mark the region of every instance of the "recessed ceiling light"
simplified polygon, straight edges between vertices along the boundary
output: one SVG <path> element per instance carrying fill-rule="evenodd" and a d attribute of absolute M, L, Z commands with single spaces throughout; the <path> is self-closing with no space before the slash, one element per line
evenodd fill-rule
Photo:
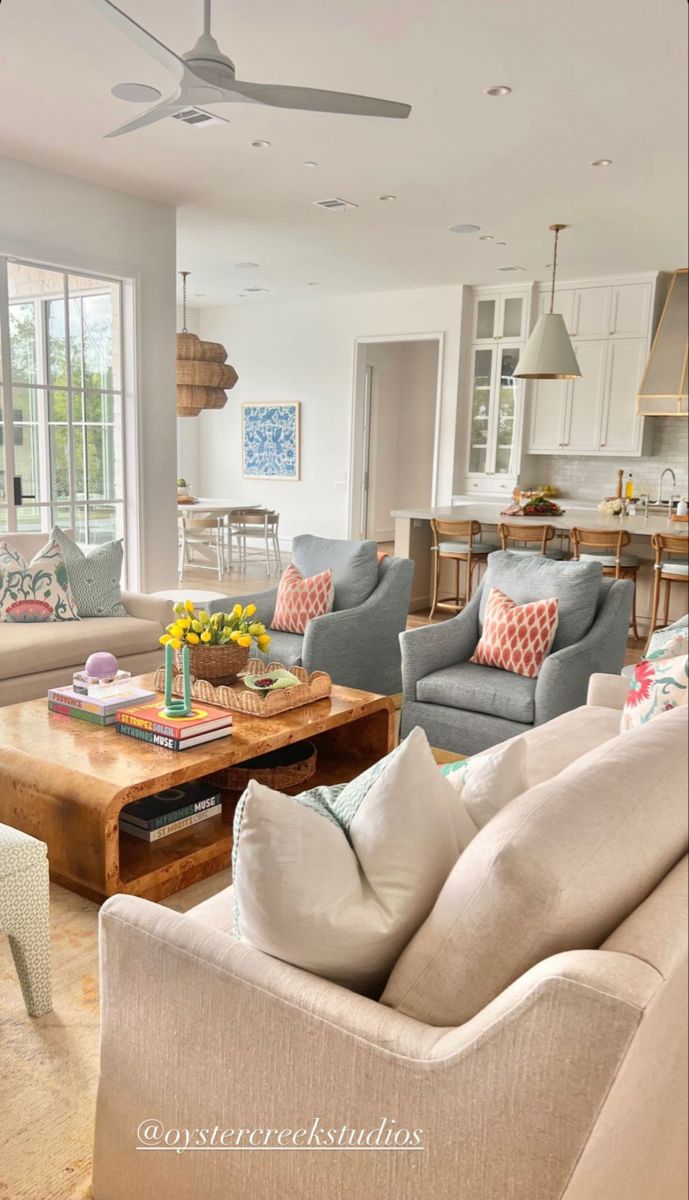
<path fill-rule="evenodd" d="M 143 84 L 125 82 L 114 86 L 111 90 L 111 94 L 115 97 L 122 100 L 139 103 L 152 103 L 160 99 L 162 93 L 154 87 Z"/>
<path fill-rule="evenodd" d="M 315 161 L 311 160 L 306 160 L 303 165 L 307 168 L 317 168 L 319 164 Z"/>
<path fill-rule="evenodd" d="M 259 139 L 251 141 L 251 146 L 254 148 L 258 148 L 262 149 L 271 147 L 271 142 L 266 140 Z"/>
<path fill-rule="evenodd" d="M 319 286 L 319 282 L 317 281 L 310 281 L 307 286 L 312 287 Z"/>
<path fill-rule="evenodd" d="M 249 294 L 265 293 L 270 290 L 259 286 L 251 286 L 244 289 L 245 293 Z"/>
<path fill-rule="evenodd" d="M 495 97 L 503 97 L 510 94 L 512 92 L 512 88 L 506 85 L 494 85 L 484 90 L 484 94 Z"/>
<path fill-rule="evenodd" d="M 607 167 L 613 165 L 613 160 L 604 158 L 600 159 L 591 161 L 590 165 L 593 167 Z"/>
<path fill-rule="evenodd" d="M 493 235 L 481 235 L 480 240 L 486 241 L 490 241 L 494 240 L 494 239 Z"/>
<path fill-rule="evenodd" d="M 244 269 L 256 269 L 260 266 L 258 263 L 251 261 L 241 261 L 234 264 L 235 268 Z"/>
<path fill-rule="evenodd" d="M 391 201 L 395 201 L 397 198 L 397 196 L 393 194 L 384 194 L 379 197 L 379 200 L 384 202 Z"/>
<path fill-rule="evenodd" d="M 449 228 L 449 231 L 456 234 L 469 234 L 477 232 L 480 230 L 480 226 L 473 224 L 457 224 Z"/>

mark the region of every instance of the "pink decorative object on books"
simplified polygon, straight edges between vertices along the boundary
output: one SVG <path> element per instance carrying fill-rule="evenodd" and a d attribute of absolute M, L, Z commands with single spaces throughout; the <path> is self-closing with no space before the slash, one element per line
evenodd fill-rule
<path fill-rule="evenodd" d="M 555 598 L 536 601 L 518 605 L 497 588 L 491 588 L 485 612 L 483 632 L 471 661 L 484 666 L 494 667 L 531 678 L 537 677 L 545 659 L 551 650 L 557 629 L 559 616 L 559 600 Z"/>
<path fill-rule="evenodd" d="M 328 570 L 312 577 L 305 578 L 293 563 L 285 571 L 279 583 L 275 612 L 270 626 L 275 630 L 304 634 L 309 621 L 315 617 L 323 615 L 332 611 L 334 596 L 332 571 Z"/>
<path fill-rule="evenodd" d="M 85 664 L 85 674 L 91 680 L 104 683 L 110 682 L 116 678 L 118 673 L 118 662 L 114 655 L 108 652 L 97 652 L 90 655 Z"/>

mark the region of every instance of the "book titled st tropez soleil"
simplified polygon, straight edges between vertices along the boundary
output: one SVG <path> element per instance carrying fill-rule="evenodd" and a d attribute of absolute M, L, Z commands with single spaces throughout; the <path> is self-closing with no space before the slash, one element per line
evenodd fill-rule
<path fill-rule="evenodd" d="M 158 702 L 124 709 L 116 713 L 116 729 L 123 734 L 168 749 L 183 749 L 232 734 L 232 716 L 230 712 L 208 704 L 195 704 L 189 717 L 170 717 L 164 714 L 165 704 Z"/>

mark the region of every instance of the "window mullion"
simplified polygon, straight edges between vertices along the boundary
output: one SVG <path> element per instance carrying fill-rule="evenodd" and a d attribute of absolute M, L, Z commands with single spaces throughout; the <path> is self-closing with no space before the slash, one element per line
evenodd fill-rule
<path fill-rule="evenodd" d="M 15 473 L 13 405 L 12 401 L 13 389 L 11 357 L 9 313 L 9 293 L 7 269 L 8 263 L 7 258 L 0 258 L 0 339 L 2 358 L 2 370 L 4 427 L 5 431 L 4 446 L 6 481 L 6 492 L 8 511 L 8 530 L 12 532 L 16 531 L 16 510 L 13 500 L 12 482 Z"/>

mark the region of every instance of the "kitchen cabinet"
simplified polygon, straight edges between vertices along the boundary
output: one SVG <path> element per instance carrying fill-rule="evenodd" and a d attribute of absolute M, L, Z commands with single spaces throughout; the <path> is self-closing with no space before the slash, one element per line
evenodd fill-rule
<path fill-rule="evenodd" d="M 517 481 L 519 471 L 524 383 L 513 377 L 526 336 L 529 311 L 529 288 L 520 290 L 475 290 L 472 320 L 473 339 L 465 376 L 465 392 L 467 396 L 468 424 L 465 440 L 464 467 L 458 489 L 469 494 L 511 493 Z"/>
<path fill-rule="evenodd" d="M 650 280 L 571 287 L 556 290 L 555 310 L 562 312 L 569 330 L 582 374 L 580 379 L 567 381 L 537 380 L 531 384 L 526 453 L 557 455 L 638 456 L 642 455 L 644 422 L 636 413 L 636 396 L 650 344 L 654 283 Z M 539 297 L 539 312 L 549 311 L 549 295 L 544 289 Z"/>

